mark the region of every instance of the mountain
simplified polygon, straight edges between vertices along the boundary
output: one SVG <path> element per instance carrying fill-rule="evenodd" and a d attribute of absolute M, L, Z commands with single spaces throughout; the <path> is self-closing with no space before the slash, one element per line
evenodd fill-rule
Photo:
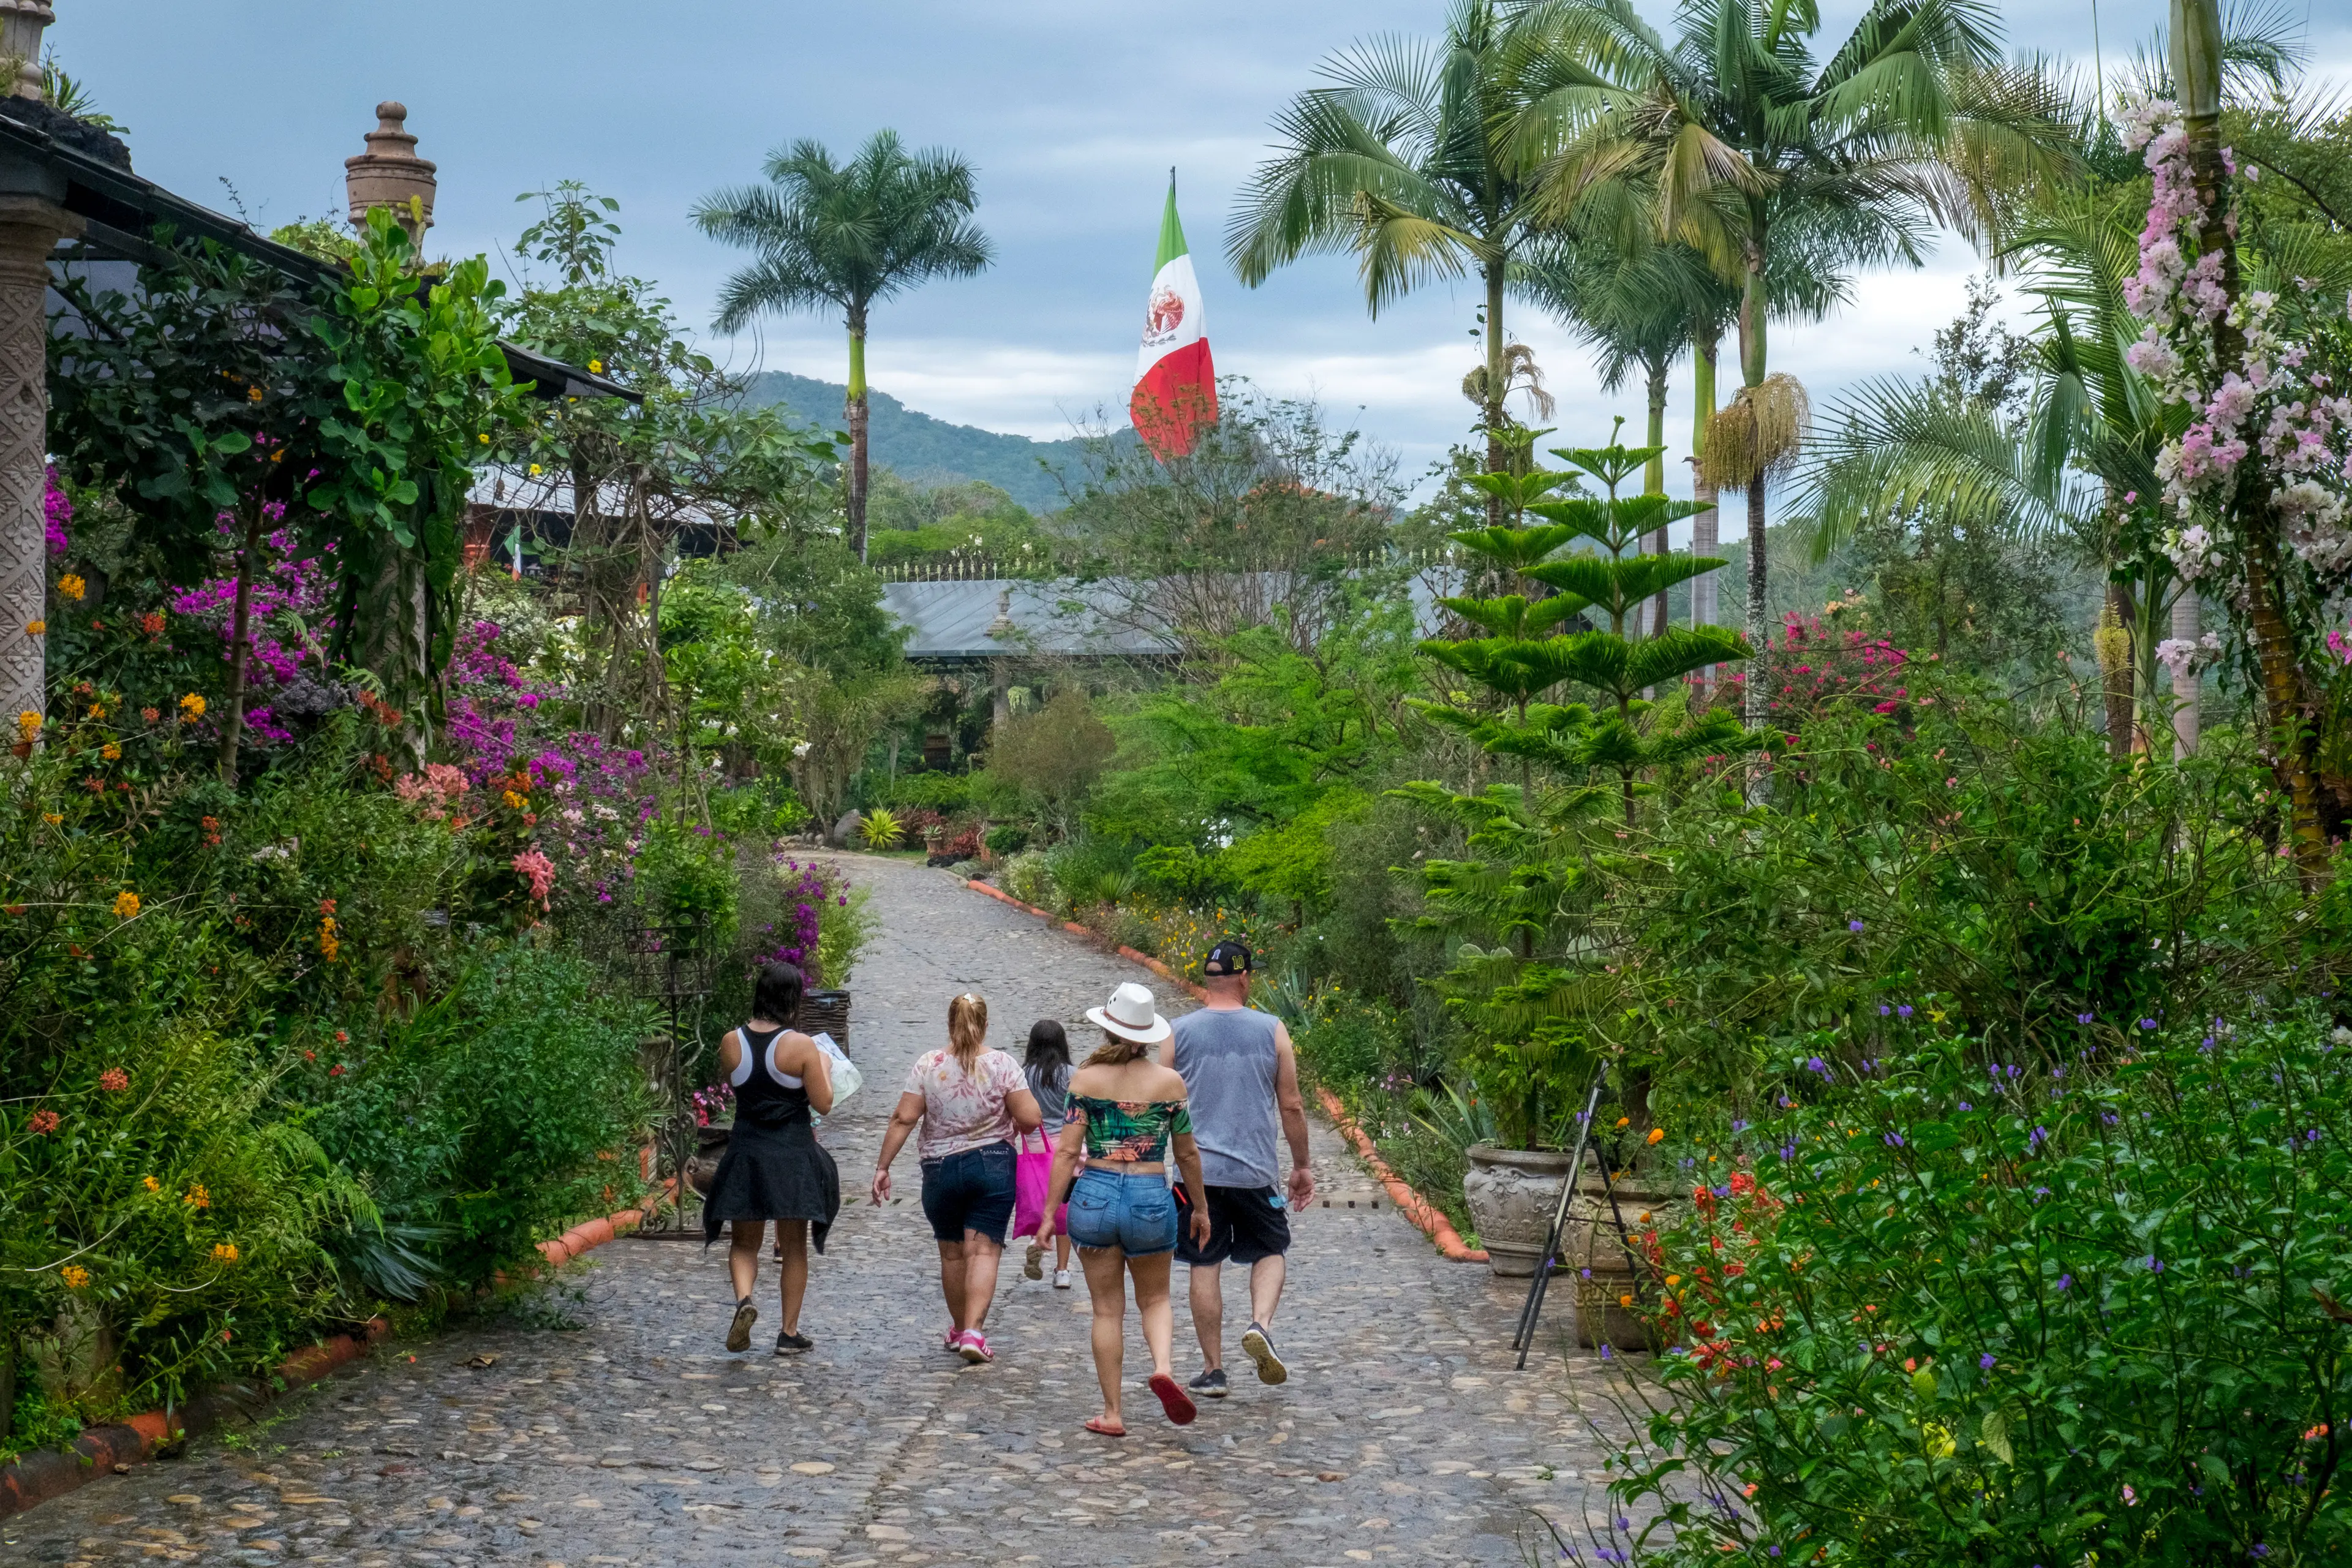
<path fill-rule="evenodd" d="M 1062 489 L 1042 462 L 1076 482 L 1083 474 L 1082 444 L 1076 437 L 1049 442 L 951 423 L 909 408 L 888 394 L 869 388 L 869 435 L 871 461 L 920 485 L 978 479 L 998 487 L 1035 512 L 1056 510 L 1066 503 Z M 748 400 L 755 406 L 779 405 L 824 429 L 842 427 L 845 386 L 789 373 L 770 371 L 751 376 Z"/>

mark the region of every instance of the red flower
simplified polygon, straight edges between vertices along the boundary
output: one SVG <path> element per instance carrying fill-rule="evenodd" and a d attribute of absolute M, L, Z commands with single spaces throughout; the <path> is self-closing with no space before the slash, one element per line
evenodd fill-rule
<path fill-rule="evenodd" d="M 320 900 L 320 912 L 325 915 L 332 915 L 336 912 L 337 905 L 337 900 L 333 899 Z"/>
<path fill-rule="evenodd" d="M 43 1110 L 34 1113 L 29 1121 L 30 1131 L 37 1134 L 45 1135 L 54 1131 L 59 1124 L 60 1119 L 56 1110 Z"/>
<path fill-rule="evenodd" d="M 334 1036 L 338 1044 L 348 1042 L 349 1037 L 346 1031 L 339 1029 Z"/>
<path fill-rule="evenodd" d="M 126 1072 L 119 1068 L 112 1068 L 102 1072 L 98 1080 L 100 1088 L 110 1092 L 122 1092 L 130 1088 L 130 1080 Z"/>
<path fill-rule="evenodd" d="M 341 1076 L 344 1074 L 346 1069 L 342 1064 L 339 1063 L 330 1068 L 330 1077 Z"/>
<path fill-rule="evenodd" d="M 306 1061 L 316 1061 L 316 1052 L 313 1050 L 306 1049 L 303 1053 Z"/>

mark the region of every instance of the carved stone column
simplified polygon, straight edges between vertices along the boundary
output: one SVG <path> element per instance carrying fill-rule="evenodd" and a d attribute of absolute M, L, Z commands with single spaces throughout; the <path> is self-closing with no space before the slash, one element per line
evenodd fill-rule
<path fill-rule="evenodd" d="M 37 100 L 43 98 L 41 58 L 43 36 L 47 26 L 54 21 L 54 13 L 47 0 L 0 0 L 0 52 L 15 61 L 15 80 L 5 88 L 9 95 Z"/>
<path fill-rule="evenodd" d="M 379 126 L 363 138 L 368 152 L 345 161 L 349 218 L 354 228 L 364 228 L 367 212 L 375 207 L 389 207 L 421 252 L 424 230 L 431 226 L 437 186 L 436 163 L 415 154 L 418 138 L 404 129 L 405 107 L 394 100 L 378 104 Z"/>
<path fill-rule="evenodd" d="M 12 731 L 18 714 L 45 712 L 45 639 L 26 629 L 45 616 L 47 577 L 45 506 L 47 449 L 46 311 L 48 258 L 58 238 L 80 233 L 82 220 L 44 199 L 25 195 L 0 195 L 0 721 Z"/>

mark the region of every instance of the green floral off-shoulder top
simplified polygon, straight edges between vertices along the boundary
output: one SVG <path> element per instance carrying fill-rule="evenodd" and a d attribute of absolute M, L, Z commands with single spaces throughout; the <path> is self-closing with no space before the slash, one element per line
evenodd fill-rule
<path fill-rule="evenodd" d="M 1171 1136 L 1193 1131 L 1187 1100 L 1121 1101 L 1075 1094 L 1069 1096 L 1072 1113 L 1084 1117 L 1086 1154 L 1090 1161 L 1116 1163 L 1164 1162 Z"/>

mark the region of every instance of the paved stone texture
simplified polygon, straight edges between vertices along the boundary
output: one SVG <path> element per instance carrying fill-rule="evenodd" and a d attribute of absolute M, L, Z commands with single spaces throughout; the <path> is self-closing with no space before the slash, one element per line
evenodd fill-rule
<path fill-rule="evenodd" d="M 1514 1373 L 1507 1346 L 1520 1292 L 1438 1254 L 1357 1167 L 1337 1133 L 1315 1122 L 1318 1205 L 1300 1216 L 1277 1334 L 1293 1374 L 1281 1389 L 1260 1386 L 1236 1343 L 1248 1312 L 1237 1270 L 1227 1269 L 1228 1360 L 1235 1392 L 1186 1429 L 1167 1425 L 1140 1382 L 1150 1370 L 1129 1308 L 1128 1438 L 1110 1441 L 1079 1428 L 1097 1409 L 1083 1279 L 1067 1293 L 1023 1279 L 1012 1247 L 989 1326 L 998 1362 L 970 1369 L 938 1348 L 945 1319 L 911 1146 L 895 1171 L 902 1200 L 877 1210 L 863 1200 L 881 1131 L 908 1063 L 943 1040 L 947 999 L 972 988 L 991 1002 L 993 1042 L 1017 1049 L 1034 1017 L 1059 1016 L 1084 1043 L 1082 1012 L 1122 980 L 1147 979 L 1171 1013 L 1192 1005 L 1167 983 L 931 869 L 856 856 L 851 873 L 872 886 L 883 927 L 854 979 L 853 1046 L 868 1084 L 823 1131 L 854 1196 L 814 1271 L 803 1324 L 818 1349 L 798 1359 L 773 1358 L 773 1265 L 763 1266 L 753 1352 L 723 1352 L 730 1302 L 723 1247 L 623 1238 L 569 1269 L 543 1303 L 579 1324 L 568 1332 L 529 1310 L 467 1323 L 442 1339 L 387 1344 L 371 1361 L 288 1399 L 263 1426 L 94 1484 L 0 1526 L 0 1561 L 10 1564 L 130 1561 L 406 1564 L 935 1563 L 1150 1564 L 1207 1560 L 1267 1564 L 1520 1563 L 1538 1510 L 1574 1528 L 1601 1505 L 1593 1422 L 1615 1427 L 1601 1363 L 1566 1352 L 1556 1321 L 1527 1373 Z M 1179 1268 L 1175 1288 L 1178 1376 L 1199 1370 Z"/>

